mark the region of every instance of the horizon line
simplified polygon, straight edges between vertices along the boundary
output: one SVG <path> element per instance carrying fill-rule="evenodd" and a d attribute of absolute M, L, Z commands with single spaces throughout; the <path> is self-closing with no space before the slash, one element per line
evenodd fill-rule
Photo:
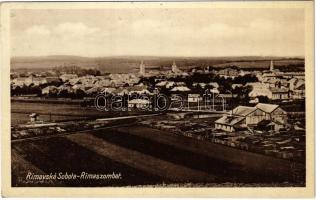
<path fill-rule="evenodd" d="M 11 56 L 10 59 L 14 58 L 29 57 L 56 57 L 60 56 L 71 57 L 93 58 L 102 58 L 121 57 L 151 57 L 170 58 L 225 58 L 229 57 L 233 58 L 248 57 L 266 57 L 285 58 L 298 58 L 305 59 L 305 55 L 292 55 L 294 56 L 286 55 L 261 55 L 239 55 L 217 56 L 184 56 L 164 55 L 160 55 L 162 56 L 154 55 L 114 55 L 94 56 L 86 56 L 80 55 L 60 54 L 52 54 L 50 55 L 41 55 L 35 56 L 37 55 L 31 56 L 20 56 L 22 55 L 16 56 Z"/>

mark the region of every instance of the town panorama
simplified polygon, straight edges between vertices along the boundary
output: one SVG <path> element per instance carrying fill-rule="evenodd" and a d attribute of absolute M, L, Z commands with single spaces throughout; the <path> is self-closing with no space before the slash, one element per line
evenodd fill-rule
<path fill-rule="evenodd" d="M 129 65 L 124 72 L 109 72 L 97 61 L 87 58 L 87 66 L 77 64 L 86 58 L 61 57 L 41 57 L 43 63 L 57 61 L 49 70 L 16 68 L 11 71 L 11 120 L 12 156 L 12 186 L 127 186 L 131 185 L 186 186 L 303 186 L 305 178 L 305 90 L 304 58 L 263 57 L 216 58 L 182 58 L 120 57 L 111 59 L 111 65 Z M 12 61 L 12 65 L 18 65 L 26 60 L 16 58 Z M 64 62 L 65 58 L 79 61 Z"/>

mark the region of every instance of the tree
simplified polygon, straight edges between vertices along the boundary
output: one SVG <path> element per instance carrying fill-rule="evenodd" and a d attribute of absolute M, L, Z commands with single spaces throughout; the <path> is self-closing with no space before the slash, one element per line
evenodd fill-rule
<path fill-rule="evenodd" d="M 30 87 L 29 86 L 29 90 L 28 93 L 31 94 L 36 94 L 38 96 L 42 95 L 41 94 L 41 88 L 38 86 L 34 85 Z"/>
<path fill-rule="evenodd" d="M 28 94 L 29 89 L 28 86 L 27 87 L 24 83 L 22 87 L 21 86 L 20 94 L 24 95 L 22 94 Z"/>
<path fill-rule="evenodd" d="M 269 98 L 266 96 L 259 96 L 257 97 L 260 103 L 269 103 Z"/>
<path fill-rule="evenodd" d="M 75 98 L 80 99 L 81 99 L 86 95 L 84 91 L 80 89 L 77 89 L 74 94 L 75 94 Z"/>
<path fill-rule="evenodd" d="M 68 90 L 64 89 L 60 91 L 59 90 L 58 97 L 65 98 L 69 97 L 69 95 Z"/>
<path fill-rule="evenodd" d="M 250 86 L 244 86 L 242 87 L 238 87 L 233 90 L 233 93 L 237 95 L 235 101 L 236 99 L 235 103 L 248 104 L 250 99 L 249 97 L 249 93 L 252 91 L 252 87 Z"/>
<path fill-rule="evenodd" d="M 243 76 L 238 76 L 232 81 L 236 84 L 240 84 L 245 85 L 247 83 L 254 82 L 258 82 L 258 78 L 255 75 L 251 74 L 247 74 Z"/>

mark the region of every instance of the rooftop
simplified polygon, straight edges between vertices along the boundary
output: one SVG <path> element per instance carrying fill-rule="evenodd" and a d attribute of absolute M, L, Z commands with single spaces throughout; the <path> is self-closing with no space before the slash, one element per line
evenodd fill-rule
<path fill-rule="evenodd" d="M 177 86 L 179 87 L 175 87 L 170 91 L 189 91 L 191 90 L 187 87 L 185 86 Z"/>
<path fill-rule="evenodd" d="M 280 106 L 275 104 L 270 104 L 258 103 L 255 107 L 267 113 L 271 113 L 272 112 Z"/>
<path fill-rule="evenodd" d="M 224 116 L 219 119 L 215 121 L 215 123 L 228 125 L 232 126 L 236 124 L 244 119 L 244 117 L 232 116 Z"/>
<path fill-rule="evenodd" d="M 246 116 L 248 115 L 257 109 L 256 107 L 241 106 L 237 106 L 239 107 L 234 108 L 232 112 L 233 115 Z"/>

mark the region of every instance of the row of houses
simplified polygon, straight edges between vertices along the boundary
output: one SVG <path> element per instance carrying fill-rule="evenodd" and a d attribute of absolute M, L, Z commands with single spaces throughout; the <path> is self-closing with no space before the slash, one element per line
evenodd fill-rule
<path fill-rule="evenodd" d="M 271 99 L 275 100 L 280 99 L 301 99 L 305 98 L 305 72 L 280 72 L 273 69 L 273 62 L 270 67 L 270 72 L 257 73 L 257 77 L 260 82 L 259 83 L 265 87 L 259 86 L 261 87 L 255 87 L 251 94 L 253 98 L 257 95 L 264 94 L 261 96 L 266 96 Z"/>
<path fill-rule="evenodd" d="M 230 113 L 222 117 L 215 121 L 215 128 L 218 129 L 230 132 L 232 132 L 244 129 L 252 129 L 257 127 L 262 126 L 261 129 L 267 129 L 271 130 L 278 131 L 287 127 L 287 112 L 282 109 L 279 105 L 258 103 L 255 107 L 243 106 L 239 106 L 230 111 Z"/>
<path fill-rule="evenodd" d="M 21 77 L 15 78 L 10 81 L 13 86 L 22 86 L 24 85 L 29 86 L 33 85 L 34 86 L 38 86 L 46 84 L 50 85 L 62 84 L 66 86 L 71 86 L 78 85 L 78 87 L 91 87 L 89 88 L 96 87 L 120 87 L 126 85 L 133 85 L 139 82 L 140 79 L 134 74 L 113 74 L 106 76 L 94 76 L 90 75 L 79 77 L 75 74 L 63 74 L 58 77 L 39 77 L 32 75 L 28 77 Z"/>
<path fill-rule="evenodd" d="M 105 93 L 109 94 L 122 96 L 126 95 L 141 94 L 150 94 L 148 95 L 154 94 L 148 90 L 148 87 L 142 84 L 132 86 L 124 87 L 120 87 L 116 88 L 112 87 L 105 87 L 107 88 L 101 87 L 92 87 L 85 85 L 81 84 L 79 85 L 62 85 L 58 87 L 54 86 L 48 86 L 42 89 L 42 93 L 43 95 L 53 93 L 59 93 L 63 91 L 67 91 L 69 93 L 75 92 L 77 90 L 81 90 L 87 94 L 94 94 Z"/>
<path fill-rule="evenodd" d="M 45 84 L 56 83 L 60 83 L 61 81 L 62 80 L 58 77 L 36 77 L 32 75 L 28 77 L 20 77 L 13 79 L 11 83 L 16 86 L 22 86 L 24 85 L 29 86 L 33 84 L 33 85 L 37 86 Z"/>
<path fill-rule="evenodd" d="M 254 98 L 258 97 L 259 96 L 265 96 L 272 100 L 278 100 L 297 99 L 301 99 L 305 98 L 305 83 L 304 79 L 301 79 L 293 78 L 288 81 L 281 81 L 277 82 L 278 86 L 274 85 L 272 87 L 270 83 L 262 82 L 247 83 L 246 86 L 251 86 L 253 90 L 249 93 L 249 97 Z"/>

